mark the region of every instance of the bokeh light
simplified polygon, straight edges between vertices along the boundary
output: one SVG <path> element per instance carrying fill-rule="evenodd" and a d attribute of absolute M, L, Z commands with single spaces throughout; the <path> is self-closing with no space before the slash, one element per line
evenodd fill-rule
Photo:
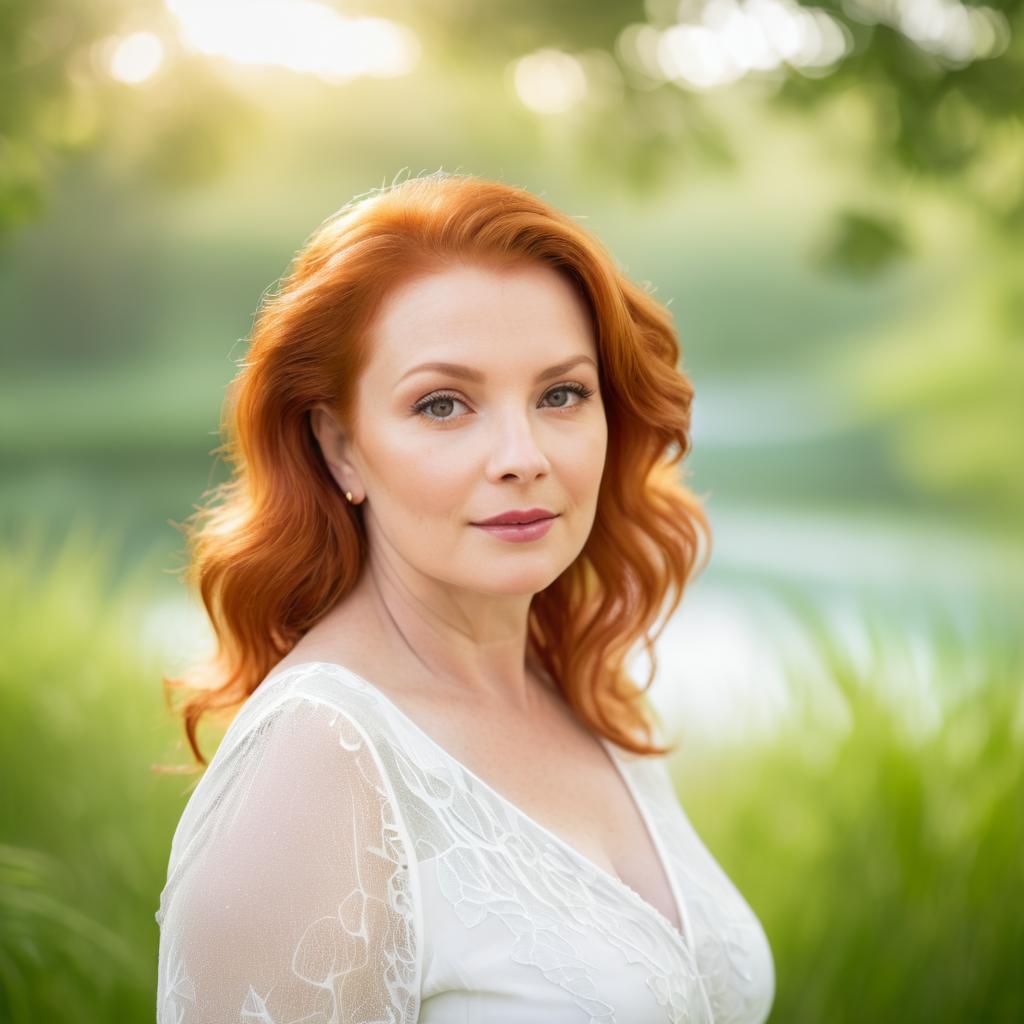
<path fill-rule="evenodd" d="M 179 21 L 183 43 L 196 51 L 245 63 L 274 65 L 316 75 L 336 84 L 360 76 L 390 77 L 408 74 L 416 67 L 422 50 L 413 31 L 392 20 L 372 17 L 346 17 L 326 5 L 306 0 L 264 0 L 241 4 L 227 0 L 166 0 L 167 5 Z"/>
<path fill-rule="evenodd" d="M 587 93 L 587 79 L 581 63 L 572 55 L 555 49 L 545 48 L 520 58 L 514 64 L 513 79 L 516 93 L 523 104 L 532 111 L 544 114 L 562 113 L 577 105 Z"/>
<path fill-rule="evenodd" d="M 157 72 L 164 60 L 164 45 L 158 36 L 148 31 L 139 31 L 114 42 L 109 61 L 110 74 L 114 79 L 129 84 L 136 84 L 147 80 Z"/>

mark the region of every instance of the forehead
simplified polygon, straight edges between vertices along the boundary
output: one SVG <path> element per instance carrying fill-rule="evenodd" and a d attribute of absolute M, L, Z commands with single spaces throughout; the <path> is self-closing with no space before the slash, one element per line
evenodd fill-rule
<path fill-rule="evenodd" d="M 553 354 L 594 353 L 595 348 L 588 304 L 572 283 L 552 267 L 532 264 L 497 270 L 473 265 L 459 265 L 419 276 L 397 287 L 384 301 L 371 328 L 373 355 L 371 362 L 388 371 L 400 373 L 406 364 L 426 358 L 461 360 L 484 366 L 493 363 L 546 360 Z"/>

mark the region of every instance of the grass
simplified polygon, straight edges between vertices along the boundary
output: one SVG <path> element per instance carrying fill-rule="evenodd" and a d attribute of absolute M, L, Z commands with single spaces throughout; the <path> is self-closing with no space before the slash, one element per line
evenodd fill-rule
<path fill-rule="evenodd" d="M 923 646 L 915 645 L 918 662 L 930 667 L 933 695 L 916 699 L 896 648 L 913 645 L 882 609 L 864 609 L 869 657 L 857 657 L 816 608 L 794 593 L 786 597 L 818 656 L 820 672 L 794 672 L 790 680 L 798 697 L 793 716 L 769 744 L 708 752 L 700 773 L 676 773 L 677 788 L 696 827 L 758 914 L 771 941 L 779 983 L 771 1021 L 799 1024 L 858 1022 L 1013 1022 L 1024 1020 L 1024 986 L 1019 979 L 1024 950 L 1024 663 L 1019 611 L 1003 606 L 979 610 L 972 630 L 937 605 L 927 612 Z M 828 680 L 843 712 L 839 716 L 823 714 L 822 689 Z"/>
<path fill-rule="evenodd" d="M 7 631 L 0 671 L 0 770 L 5 780 L 0 855 L 0 1020 L 13 1024 L 154 1019 L 158 931 L 154 919 L 173 828 L 183 802 L 184 779 L 154 775 L 149 764 L 163 760 L 171 740 L 159 689 L 159 670 L 138 648 L 138 614 L 144 603 L 144 570 L 111 588 L 107 576 L 112 549 L 87 532 L 70 533 L 57 555 L 42 558 L 43 537 L 30 534 L 0 554 L 0 599 Z"/>
<path fill-rule="evenodd" d="M 1006 1022 L 1024 1020 L 1024 989 L 1017 977 L 1024 954 L 1024 719 L 1020 625 L 1006 609 L 981 609 L 974 630 L 936 609 L 914 644 L 884 609 L 864 609 L 868 658 L 854 656 L 819 610 L 794 591 L 788 599 L 816 654 L 816 667 L 793 664 L 795 712 L 773 740 L 702 750 L 699 768 L 676 779 L 694 825 L 761 918 L 772 945 L 778 977 L 772 1021 L 789 1024 Z M 154 919 L 174 829 L 192 777 L 155 774 L 152 764 L 185 761 L 176 724 L 166 714 L 159 682 L 163 666 L 143 649 L 141 619 L 162 564 L 141 556 L 132 572 L 111 583 L 117 551 L 89 530 L 71 533 L 55 556 L 31 533 L 0 551 L 0 600 L 8 632 L 0 668 L 0 769 L 5 780 L 0 845 L 0 1020 L 7 1022 L 153 1020 L 159 935 Z M 895 649 L 902 643 L 934 676 L 935 700 L 913 698 Z"/>

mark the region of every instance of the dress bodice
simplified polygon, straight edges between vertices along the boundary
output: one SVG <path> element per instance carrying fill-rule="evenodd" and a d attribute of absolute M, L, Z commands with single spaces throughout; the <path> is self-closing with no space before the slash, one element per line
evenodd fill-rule
<path fill-rule="evenodd" d="M 493 1024 L 520 1022 L 763 1024 L 774 998 L 774 968 L 767 937 L 754 913 L 702 842 L 677 799 L 664 758 L 637 756 L 602 739 L 633 798 L 672 888 L 682 932 L 639 894 L 509 801 L 446 751 L 372 683 L 339 664 L 307 661 L 264 679 L 235 718 L 185 807 L 173 839 L 167 879 L 156 916 L 161 929 L 158 993 L 159 1024 L 242 1021 L 264 1024 L 366 1024 L 370 1021 Z"/>

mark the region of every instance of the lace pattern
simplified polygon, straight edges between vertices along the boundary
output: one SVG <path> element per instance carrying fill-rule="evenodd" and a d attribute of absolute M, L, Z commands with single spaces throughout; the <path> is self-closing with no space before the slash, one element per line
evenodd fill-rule
<path fill-rule="evenodd" d="M 657 829 L 664 838 L 671 871 L 683 886 L 704 987 L 713 1010 L 716 1024 L 746 1024 L 767 1020 L 774 998 L 774 964 L 767 936 L 752 910 L 700 838 L 677 799 L 664 761 L 636 765 L 637 786 L 643 788 Z"/>
<path fill-rule="evenodd" d="M 516 963 L 536 968 L 548 981 L 560 986 L 587 1015 L 579 1019 L 610 1024 L 617 1020 L 615 1009 L 601 998 L 598 965 L 587 960 L 586 951 L 597 935 L 619 950 L 625 963 L 641 965 L 651 993 L 673 1022 L 711 1021 L 703 1011 L 696 968 L 677 931 L 647 903 L 651 913 L 638 913 L 636 904 L 622 896 L 622 883 L 550 838 L 491 792 L 481 792 L 476 779 L 467 777 L 457 763 L 445 763 L 430 751 L 417 750 L 414 760 L 400 755 L 404 793 L 446 822 L 446 844 L 441 850 L 432 845 L 417 854 L 439 858 L 437 873 L 442 892 L 467 928 L 473 928 L 489 915 L 499 918 L 514 938 L 509 954 Z"/>
<path fill-rule="evenodd" d="M 408 843 L 391 787 L 360 727 L 341 711 L 297 695 L 280 705 L 240 741 L 226 737 L 191 799 L 209 808 L 188 818 L 198 829 L 173 861 L 157 918 L 162 925 L 157 1015 L 160 1024 L 242 1021 L 258 1024 L 347 1024 L 370 1021 L 403 1024 L 416 1020 L 420 997 L 417 916 Z"/>
<path fill-rule="evenodd" d="M 167 886 L 161 896 L 160 1024 L 194 1024 L 209 1020 L 290 1024 L 433 1021 L 470 1020 L 468 1008 L 446 1017 L 455 987 L 469 1003 L 481 991 L 509 992 L 508 1016 L 487 1016 L 487 1021 L 578 1020 L 587 1024 L 630 1024 L 638 1020 L 693 1024 L 764 1024 L 775 992 L 771 953 L 760 923 L 697 836 L 677 801 L 664 761 L 636 758 L 607 745 L 651 831 L 683 919 L 684 935 L 652 904 L 517 808 L 442 748 L 367 680 L 332 662 L 300 664 L 265 681 L 240 712 L 190 801 L 175 835 Z M 261 870 L 242 870 L 243 884 L 227 884 L 234 850 L 249 840 Z M 248 939 L 226 947 L 245 968 L 229 968 L 219 940 L 233 924 L 246 926 Z M 298 854 L 311 864 L 298 888 L 287 881 Z M 428 884 L 432 907 L 447 907 L 443 916 L 424 918 L 422 886 Z M 224 913 L 212 913 L 222 895 L 246 897 Z M 308 908 L 301 930 L 288 928 Z M 264 907 L 249 921 L 248 903 Z"/>

